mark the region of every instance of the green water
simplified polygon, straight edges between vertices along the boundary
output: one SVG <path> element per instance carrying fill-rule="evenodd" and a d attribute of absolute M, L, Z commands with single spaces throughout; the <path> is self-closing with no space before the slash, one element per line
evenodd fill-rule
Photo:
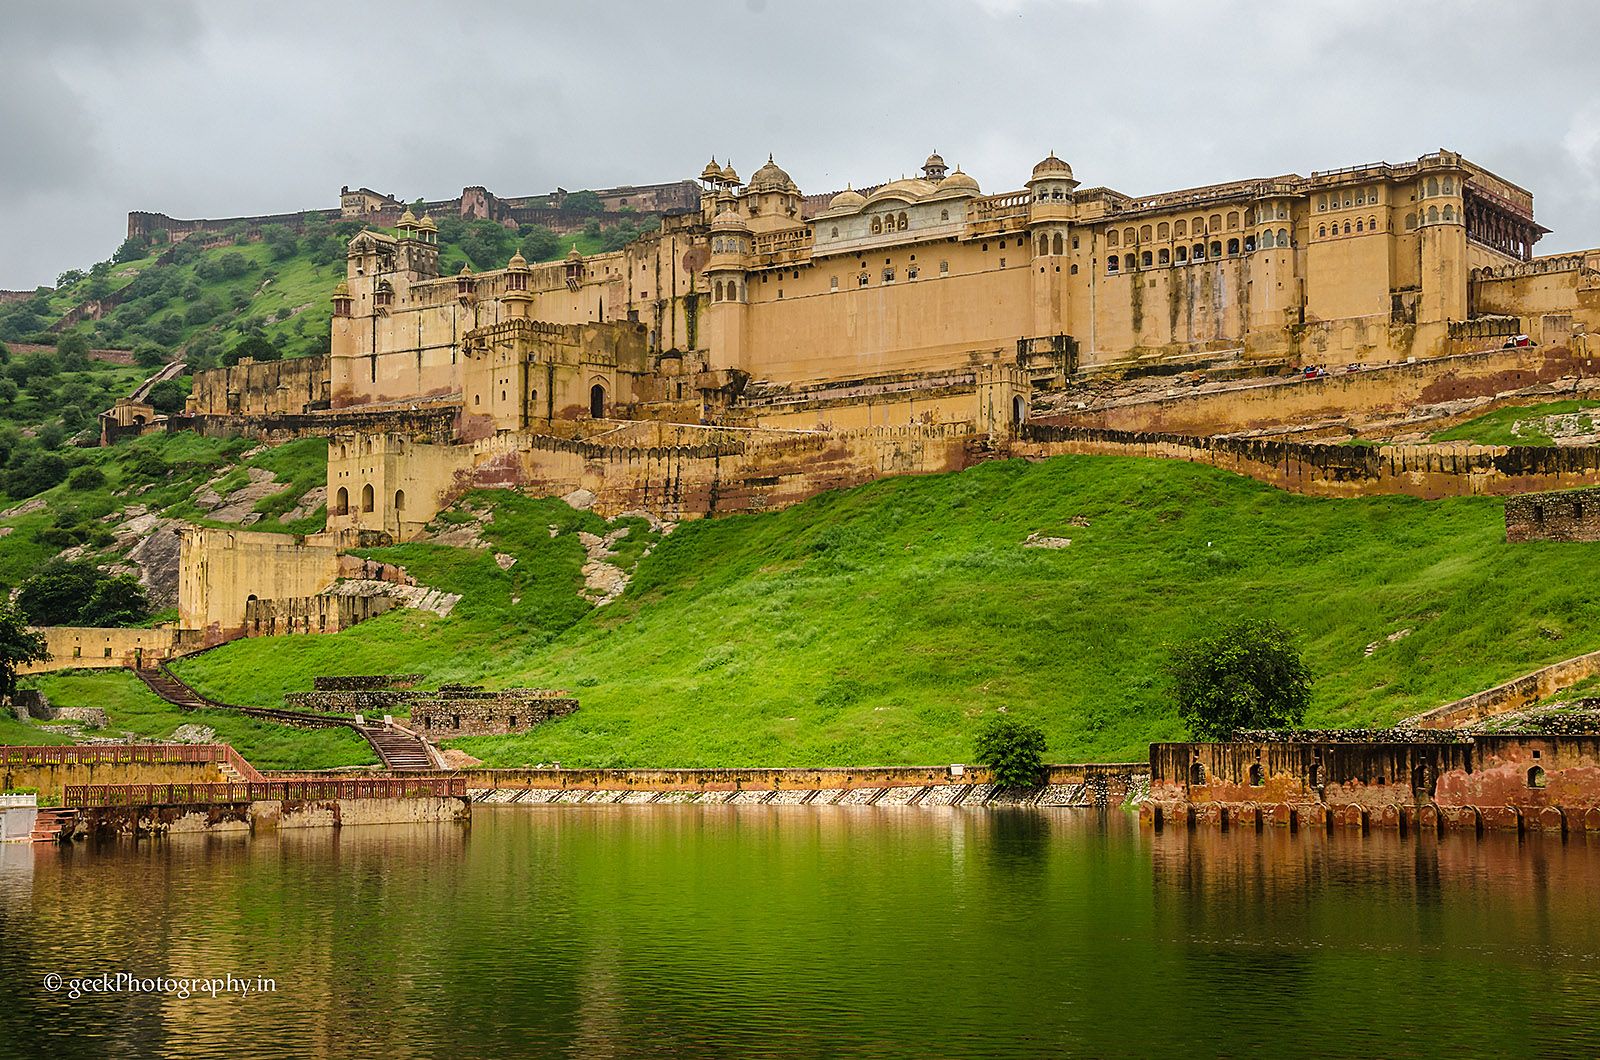
<path fill-rule="evenodd" d="M 191 837 L 66 849 L 9 845 L 0 854 L 0 1052 L 6 1055 L 704 1057 L 1413 1056 L 1600 1055 L 1600 918 L 1594 914 L 1600 842 L 1529 836 L 1419 838 L 1144 832 L 1123 812 L 764 807 L 479 807 L 471 826 L 364 827 L 253 839 Z M 49 993 L 44 976 L 83 977 L 109 971 L 140 975 L 272 977 L 278 990 L 244 998 Z"/>

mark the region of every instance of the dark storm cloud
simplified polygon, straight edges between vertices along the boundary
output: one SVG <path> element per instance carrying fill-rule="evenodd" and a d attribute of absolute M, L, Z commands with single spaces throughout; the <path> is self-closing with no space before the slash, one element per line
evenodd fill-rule
<path fill-rule="evenodd" d="M 1541 251 L 1600 244 L 1600 83 L 1587 54 L 1600 28 L 1600 6 L 1584 2 L 1163 2 L 1159 0 L 924 0 L 908 5 L 717 0 L 689 7 L 663 4 L 443 3 L 7 3 L 0 10 L 0 287 L 30 287 L 110 254 L 132 208 L 208 217 L 334 205 L 340 184 L 364 184 L 405 197 L 449 195 L 478 182 L 506 194 L 694 176 L 713 151 L 747 175 L 772 152 L 807 191 L 909 175 L 933 147 L 995 191 L 1019 187 L 1033 161 L 1052 148 L 1070 161 L 1082 181 L 1138 194 L 1236 178 L 1414 157 L 1445 145 L 1534 190 L 1541 220 L 1556 231 Z"/>

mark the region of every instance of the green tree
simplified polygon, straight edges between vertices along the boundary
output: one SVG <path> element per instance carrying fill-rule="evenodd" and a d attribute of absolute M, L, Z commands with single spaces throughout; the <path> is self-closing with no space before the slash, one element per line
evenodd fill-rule
<path fill-rule="evenodd" d="M 292 257 L 298 252 L 299 246 L 298 238 L 291 229 L 283 225 L 270 225 L 262 230 L 263 241 L 267 244 L 275 260 L 284 260 Z"/>
<path fill-rule="evenodd" d="M 90 346 L 87 338 L 81 332 L 71 332 L 62 336 L 57 345 L 57 358 L 62 371 L 83 371 L 88 369 L 89 365 L 88 355 Z"/>
<path fill-rule="evenodd" d="M 148 395 L 149 404 L 159 412 L 170 415 L 184 411 L 188 392 L 176 379 L 168 379 L 152 387 Z"/>
<path fill-rule="evenodd" d="M 1247 619 L 1174 648 L 1168 666 L 1179 714 L 1195 738 L 1227 739 L 1238 729 L 1291 727 L 1301 724 L 1310 701 L 1311 674 L 1299 654 L 1290 631 L 1267 619 Z"/>
<path fill-rule="evenodd" d="M 86 560 L 56 560 L 49 562 L 22 582 L 15 602 L 31 624 L 40 626 L 77 625 L 85 604 L 101 580 L 101 572 L 93 563 Z"/>
<path fill-rule="evenodd" d="M 529 262 L 538 262 L 548 260 L 556 256 L 559 250 L 559 238 L 551 229 L 542 225 L 532 225 L 526 230 L 521 247 L 521 253 Z"/>
<path fill-rule="evenodd" d="M 975 753 L 977 761 L 992 770 L 994 783 L 1001 787 L 1026 787 L 1043 783 L 1046 774 L 1043 759 L 1046 746 L 1045 736 L 1037 726 L 1004 716 L 990 718 L 980 730 L 975 741 Z"/>
<path fill-rule="evenodd" d="M 135 346 L 133 355 L 136 364 L 147 369 L 157 368 L 167 361 L 166 353 L 161 346 L 148 342 L 141 342 Z"/>
<path fill-rule="evenodd" d="M 17 499 L 28 498 L 53 487 L 65 480 L 68 472 L 68 466 L 63 458 L 55 453 L 35 452 L 24 458 L 16 467 L 7 470 L 4 479 L 5 492 L 11 497 Z"/>
<path fill-rule="evenodd" d="M 49 657 L 44 636 L 36 630 L 30 629 L 23 614 L 7 600 L 0 598 L 0 697 L 10 698 L 17 691 L 17 668 L 31 663 L 46 661 Z"/>
<path fill-rule="evenodd" d="M 252 334 L 247 336 L 222 356 L 222 364 L 227 365 L 235 365 L 242 359 L 248 358 L 258 362 L 281 360 L 282 352 L 262 335 Z"/>
<path fill-rule="evenodd" d="M 75 491 L 90 491 L 99 489 L 106 484 L 106 478 L 103 472 L 97 467 L 91 464 L 86 464 L 74 469 L 68 477 L 68 485 Z"/>
<path fill-rule="evenodd" d="M 597 193 L 591 190 L 580 190 L 566 195 L 563 199 L 559 208 L 563 212 L 577 214 L 593 214 L 603 212 L 604 208 L 603 203 Z"/>
<path fill-rule="evenodd" d="M 95 627 L 117 627 L 134 625 L 149 617 L 151 610 L 149 599 L 137 578 L 130 574 L 106 575 L 102 574 L 79 613 L 78 624 Z"/>

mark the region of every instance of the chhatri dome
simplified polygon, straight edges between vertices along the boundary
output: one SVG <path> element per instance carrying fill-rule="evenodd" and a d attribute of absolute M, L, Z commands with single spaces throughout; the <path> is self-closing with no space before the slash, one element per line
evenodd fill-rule
<path fill-rule="evenodd" d="M 1048 156 L 1033 167 L 1032 174 L 1033 179 L 1048 178 L 1059 178 L 1072 179 L 1073 174 L 1071 168 L 1066 162 L 1055 155 L 1052 151 Z"/>
<path fill-rule="evenodd" d="M 722 179 L 722 171 L 716 162 L 713 156 L 701 173 L 701 180 L 708 182 L 716 182 Z"/>
<path fill-rule="evenodd" d="M 768 161 L 753 173 L 747 186 L 747 190 L 753 192 L 774 192 L 794 193 L 799 190 L 786 171 L 776 165 L 770 153 Z"/>
<path fill-rule="evenodd" d="M 847 184 L 847 188 L 831 198 L 827 208 L 830 211 L 842 209 L 851 209 L 861 206 L 866 202 L 866 198 Z"/>
<path fill-rule="evenodd" d="M 948 191 L 957 190 L 970 192 L 975 195 L 981 193 L 980 186 L 974 178 L 963 172 L 958 165 L 955 170 L 943 179 L 939 184 L 939 191 Z"/>
<path fill-rule="evenodd" d="M 727 183 L 736 185 L 741 183 L 735 170 L 731 167 L 731 160 L 721 168 L 720 176 L 723 181 Z"/>

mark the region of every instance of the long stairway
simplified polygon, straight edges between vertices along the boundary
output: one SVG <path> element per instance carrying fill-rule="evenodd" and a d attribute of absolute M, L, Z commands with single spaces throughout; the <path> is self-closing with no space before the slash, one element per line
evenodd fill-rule
<path fill-rule="evenodd" d="M 380 725 L 363 725 L 326 715 L 266 708 L 245 707 L 221 703 L 207 699 L 165 669 L 135 669 L 140 679 L 160 698 L 185 710 L 206 709 L 230 710 L 287 724 L 314 727 L 349 727 L 364 737 L 378 754 L 386 768 L 393 770 L 431 770 L 435 767 L 427 746 L 420 738 L 400 730 Z"/>
<path fill-rule="evenodd" d="M 392 770 L 430 770 L 435 768 L 427 746 L 420 738 L 399 730 L 380 726 L 354 726 L 376 750 L 386 767 Z"/>

